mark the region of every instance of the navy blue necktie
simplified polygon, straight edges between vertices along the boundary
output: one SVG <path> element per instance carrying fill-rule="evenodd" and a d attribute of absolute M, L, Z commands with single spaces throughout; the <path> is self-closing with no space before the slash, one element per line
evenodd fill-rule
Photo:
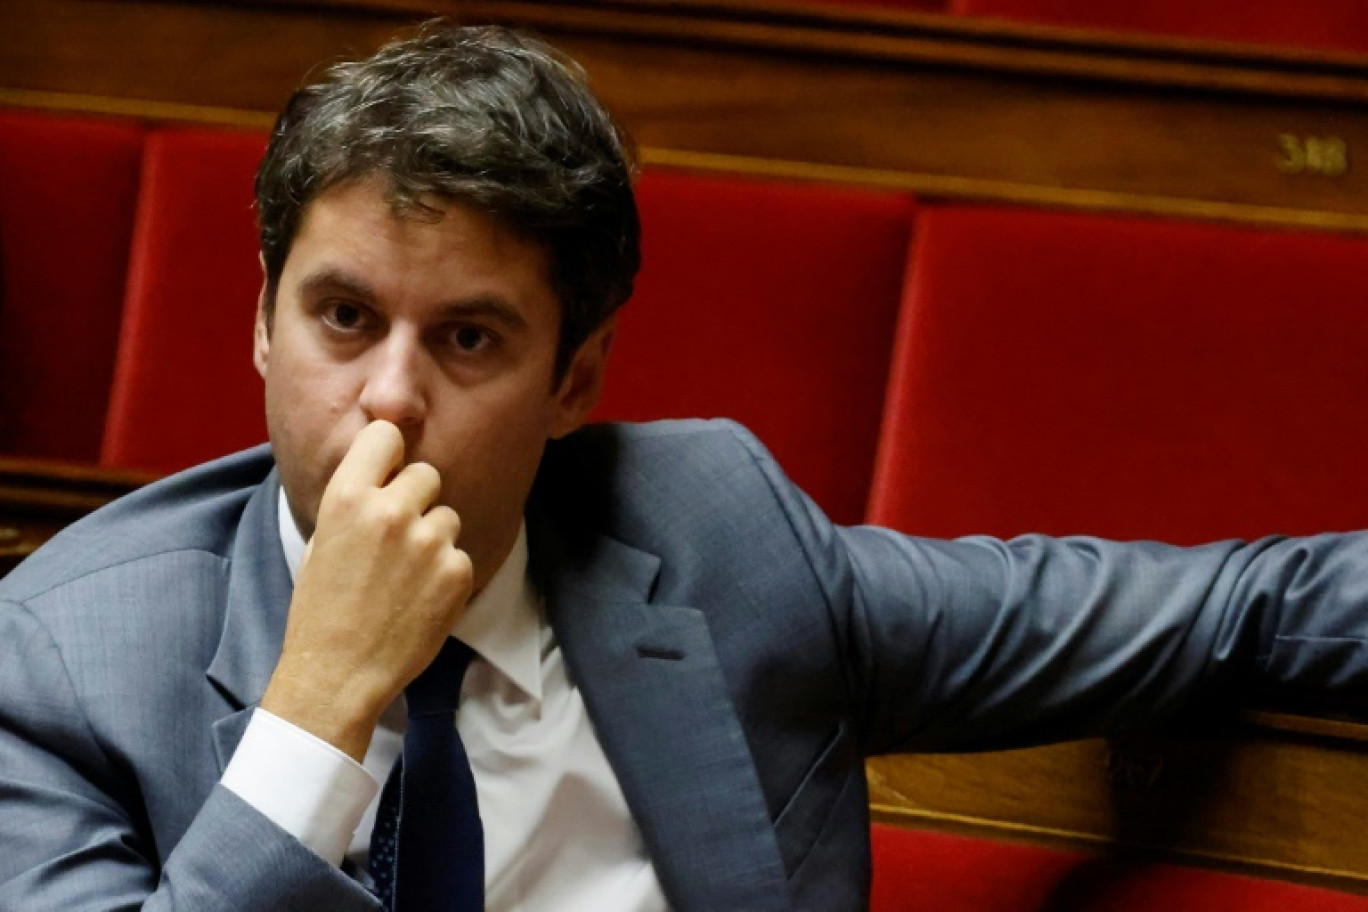
<path fill-rule="evenodd" d="M 474 652 L 459 640 L 449 637 L 435 660 L 406 690 L 409 719 L 401 754 L 383 788 L 371 842 L 370 869 L 380 898 L 389 912 L 476 912 L 484 908 L 484 864 L 483 835 L 472 772 L 454 721 L 463 677 Z"/>

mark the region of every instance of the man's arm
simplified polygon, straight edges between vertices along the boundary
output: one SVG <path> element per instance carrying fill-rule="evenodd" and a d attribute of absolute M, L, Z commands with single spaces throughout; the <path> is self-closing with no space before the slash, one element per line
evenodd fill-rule
<path fill-rule="evenodd" d="M 148 699 L 147 690 L 131 687 L 124 694 L 93 694 L 75 685 L 57 636 L 44 627 L 43 615 L 13 602 L 0 611 L 0 761 L 0 908 L 105 909 L 375 909 L 371 895 L 225 785 L 211 785 L 201 760 L 187 761 L 208 739 L 203 718 L 171 707 L 127 714 L 124 720 L 159 719 L 147 734 L 126 728 L 112 702 L 130 707 Z M 360 759 L 372 734 L 375 716 L 442 644 L 470 592 L 470 559 L 453 547 L 459 524 L 450 508 L 430 505 L 439 485 L 433 469 L 419 465 L 401 466 L 404 445 L 395 427 L 378 422 L 362 432 L 335 478 L 292 602 L 284 651 L 265 698 L 278 715 Z M 148 669 L 154 682 L 163 638 L 154 633 L 107 645 L 108 655 L 92 640 L 78 670 L 97 671 L 102 661 Z M 94 682 L 127 682 L 128 675 L 83 674 Z M 119 599 L 97 586 L 73 598 Z M 205 555 L 205 566 L 180 569 L 202 579 L 215 558 Z M 144 586 L 131 564 L 121 585 Z M 169 582 L 188 578 L 157 562 Z M 165 808 L 168 794 L 189 806 Z M 167 826 L 167 821 L 184 815 L 189 824 Z M 168 789 L 165 777 L 186 777 Z M 96 721 L 89 704 L 104 706 Z M 156 845 L 169 832 L 174 845 Z M 167 651 L 183 658 L 184 644 Z"/>
<path fill-rule="evenodd" d="M 38 618 L 21 605 L 0 603 L 0 755 L 0 796 L 5 812 L 0 824 L 0 909 L 75 912 L 138 908 L 153 912 L 239 912 L 243 910 L 378 910 L 378 903 L 361 887 L 222 787 L 215 786 L 175 847 L 162 859 L 144 810 L 138 776 L 177 775 L 173 764 L 164 771 L 127 769 L 108 753 L 87 719 L 58 648 Z"/>
<path fill-rule="evenodd" d="M 1153 543 L 1116 543 L 1083 538 L 1055 539 L 1033 536 L 1002 542 L 986 539 L 940 542 L 906 539 L 865 529 L 842 533 L 850 547 L 853 588 L 851 633 L 868 674 L 865 711 L 874 750 L 963 750 L 1007 747 L 1130 730 L 1159 722 L 1199 699 L 1235 703 L 1263 690 L 1368 704 L 1368 572 L 1368 541 L 1361 535 L 1219 543 L 1186 550 Z M 899 619 L 892 598 L 895 590 L 917 607 Z"/>
<path fill-rule="evenodd" d="M 1368 707 L 1368 534 L 1358 533 L 1181 548 L 1150 542 L 1119 543 L 1087 538 L 1024 537 L 1006 542 L 979 537 L 950 541 L 920 539 L 870 527 L 838 529 L 784 477 L 771 458 L 750 436 L 738 430 L 797 536 L 831 613 L 867 753 L 981 750 L 1062 740 L 1149 725 L 1202 698 L 1236 699 L 1262 688 Z"/>

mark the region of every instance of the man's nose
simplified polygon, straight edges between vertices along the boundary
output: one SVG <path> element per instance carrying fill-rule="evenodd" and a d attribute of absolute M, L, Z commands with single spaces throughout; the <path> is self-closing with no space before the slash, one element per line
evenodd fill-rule
<path fill-rule="evenodd" d="M 368 420 L 386 420 L 396 425 L 408 437 L 420 426 L 426 415 L 427 401 L 424 354 L 419 339 L 397 328 L 371 351 L 366 378 L 359 402 Z"/>

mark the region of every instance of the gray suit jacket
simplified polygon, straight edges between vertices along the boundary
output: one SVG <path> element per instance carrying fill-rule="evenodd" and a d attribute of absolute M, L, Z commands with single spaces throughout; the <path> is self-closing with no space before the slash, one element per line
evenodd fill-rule
<path fill-rule="evenodd" d="M 785 478 L 754 439 L 732 424 L 681 423 L 588 429 L 549 449 L 529 510 L 534 569 L 568 661 L 673 907 L 681 912 L 860 908 L 867 903 L 869 859 L 863 756 L 877 752 L 989 748 L 1112 731 L 1165 716 L 1194 694 L 1250 682 L 1361 697 L 1368 668 L 1368 538 L 1346 535 L 1181 549 L 1080 539 L 920 541 L 873 528 L 835 528 Z M 279 656 L 291 587 L 276 528 L 276 479 L 268 449 L 258 448 L 154 484 L 68 529 L 0 584 L 0 908 L 7 910 L 376 910 L 377 904 L 356 882 L 320 860 L 216 783 Z"/>

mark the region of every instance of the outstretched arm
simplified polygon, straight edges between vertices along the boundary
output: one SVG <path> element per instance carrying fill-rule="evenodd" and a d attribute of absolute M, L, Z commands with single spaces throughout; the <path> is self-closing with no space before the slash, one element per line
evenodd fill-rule
<path fill-rule="evenodd" d="M 866 749 L 870 753 L 919 750 L 952 751 L 1004 748 L 1109 733 L 1155 722 L 1200 697 L 1234 700 L 1251 687 L 1368 706 L 1368 533 L 1357 533 L 1180 548 L 1156 543 L 1028 536 L 1006 542 L 979 536 L 951 541 L 920 539 L 873 527 L 837 528 L 783 476 L 767 452 L 744 431 L 733 428 L 767 479 L 827 601 Z"/>

